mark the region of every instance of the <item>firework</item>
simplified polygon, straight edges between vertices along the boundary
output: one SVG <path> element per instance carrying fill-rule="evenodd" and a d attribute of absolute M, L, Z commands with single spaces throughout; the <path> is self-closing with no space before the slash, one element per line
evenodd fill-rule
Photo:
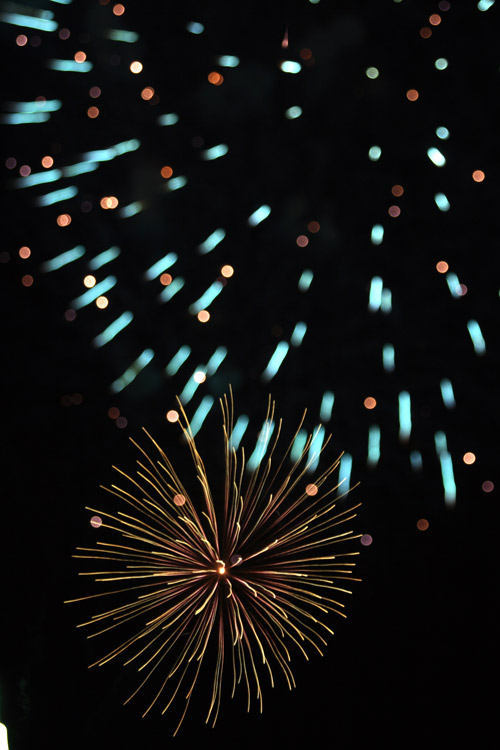
<path fill-rule="evenodd" d="M 344 529 L 346 523 L 355 517 L 354 508 L 338 510 L 339 486 L 333 479 L 339 458 L 312 482 L 305 479 L 311 464 L 310 448 L 315 436 L 310 435 L 290 470 L 284 467 L 294 441 L 279 460 L 274 458 L 281 430 L 280 420 L 270 443 L 275 423 L 275 404 L 269 399 L 267 416 L 259 438 L 262 454 L 268 448 L 268 457 L 252 472 L 246 473 L 244 451 L 237 452 L 232 445 L 233 398 L 221 398 L 225 460 L 225 478 L 220 500 L 212 494 L 205 467 L 197 449 L 190 425 L 181 406 L 179 421 L 189 448 L 200 487 L 199 497 L 189 494 L 163 450 L 146 432 L 156 451 L 155 458 L 134 442 L 141 453 L 135 478 L 117 470 L 130 486 L 128 490 L 113 484 L 108 490 L 120 500 L 122 507 L 115 515 L 87 508 L 98 514 L 91 522 L 108 532 L 110 541 L 98 541 L 96 548 L 79 548 L 75 557 L 101 562 L 89 575 L 107 591 L 86 598 L 124 596 L 124 603 L 103 610 L 81 625 L 97 630 L 89 638 L 133 623 L 134 631 L 94 663 L 100 666 L 117 657 L 125 656 L 125 664 L 135 663 L 143 677 L 131 698 L 148 682 L 157 684 L 144 716 L 158 702 L 164 714 L 176 697 L 186 700 L 176 733 L 185 715 L 203 663 L 213 659 L 210 667 L 213 678 L 206 722 L 214 725 L 219 711 L 223 677 L 228 662 L 232 697 L 239 683 L 246 688 L 248 711 L 254 690 L 262 712 L 262 672 L 274 687 L 275 673 L 282 673 L 289 688 L 296 686 L 290 665 L 292 648 L 301 652 L 306 660 L 311 649 L 323 654 L 327 635 L 333 633 L 326 617 L 332 612 L 345 616 L 338 595 L 349 593 L 345 581 L 352 581 L 353 551 L 337 551 L 338 544 L 360 537 Z"/>

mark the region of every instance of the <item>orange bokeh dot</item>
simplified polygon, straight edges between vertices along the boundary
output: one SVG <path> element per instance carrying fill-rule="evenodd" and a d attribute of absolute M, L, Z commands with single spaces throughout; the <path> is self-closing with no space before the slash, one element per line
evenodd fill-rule
<path fill-rule="evenodd" d="M 419 98 L 419 94 L 417 90 L 415 89 L 410 89 L 406 92 L 406 96 L 409 101 L 415 101 Z"/>
<path fill-rule="evenodd" d="M 131 72 L 135 74 L 139 74 L 143 69 L 143 64 L 139 61 L 134 61 L 130 64 L 129 68 Z"/>
<path fill-rule="evenodd" d="M 142 99 L 147 101 L 153 98 L 155 92 L 153 88 L 148 86 L 144 88 L 141 92 L 141 97 Z"/>
<path fill-rule="evenodd" d="M 377 403 L 375 398 L 371 397 L 366 397 L 363 403 L 364 403 L 365 408 L 370 410 L 375 408 Z"/>
<path fill-rule="evenodd" d="M 162 273 L 160 277 L 160 283 L 165 286 L 168 286 L 172 281 L 172 276 L 168 273 Z"/>
<path fill-rule="evenodd" d="M 300 247 L 305 247 L 309 244 L 309 240 L 307 236 L 303 235 L 299 235 L 296 239 L 296 244 Z"/>
<path fill-rule="evenodd" d="M 468 465 L 472 465 L 476 460 L 476 457 L 474 453 L 470 452 L 466 452 L 463 457 L 463 462 Z"/>
<path fill-rule="evenodd" d="M 440 261 L 436 264 L 436 268 L 438 272 L 443 274 L 447 272 L 449 269 L 449 264 L 445 261 Z"/>
<path fill-rule="evenodd" d="M 441 16 L 438 14 L 433 14 L 429 17 L 429 21 L 431 25 L 436 26 L 440 24 L 441 22 Z"/>
<path fill-rule="evenodd" d="M 112 10 L 114 15 L 119 16 L 123 15 L 125 11 L 125 6 L 122 4 L 117 4 L 115 5 L 114 5 Z"/>
<path fill-rule="evenodd" d="M 70 215 L 68 214 L 62 214 L 57 217 L 57 223 L 60 227 L 64 227 L 68 226 L 71 222 L 72 220 Z"/>
<path fill-rule="evenodd" d="M 21 282 L 22 280 L 22 285 L 25 287 L 29 287 L 33 284 L 34 280 L 32 276 L 28 274 L 23 276 Z"/>
<path fill-rule="evenodd" d="M 316 495 L 318 492 L 318 488 L 315 484 L 311 483 L 306 486 L 305 491 L 307 495 L 312 496 Z"/>
<path fill-rule="evenodd" d="M 230 265 L 224 265 L 221 269 L 221 275 L 226 278 L 230 278 L 234 273 L 234 268 Z"/>
<path fill-rule="evenodd" d="M 26 45 L 28 41 L 28 37 L 26 35 L 22 34 L 16 37 L 16 44 L 19 46 L 24 46 Z"/>
<path fill-rule="evenodd" d="M 175 410 L 169 410 L 166 415 L 166 420 L 172 423 L 173 423 L 177 422 L 179 418 L 179 413 Z"/>
<path fill-rule="evenodd" d="M 320 224 L 316 221 L 310 221 L 308 224 L 308 230 L 312 233 L 317 233 L 320 229 Z"/>
<path fill-rule="evenodd" d="M 77 63 L 81 63 L 85 61 L 87 56 L 86 57 L 86 53 L 82 51 L 77 51 L 74 56 L 74 59 Z"/>
<path fill-rule="evenodd" d="M 304 60 L 309 60 L 312 56 L 312 51 L 308 48 L 304 48 L 300 50 L 300 57 Z"/>
<path fill-rule="evenodd" d="M 203 323 L 207 322 L 210 318 L 210 314 L 207 310 L 203 310 L 198 313 L 197 317 L 199 321 Z"/>
<path fill-rule="evenodd" d="M 163 166 L 161 170 L 161 176 L 166 179 L 170 178 L 171 177 L 173 173 L 173 169 L 169 166 Z"/>
<path fill-rule="evenodd" d="M 116 420 L 120 415 L 120 410 L 116 407 L 110 407 L 108 410 L 108 415 L 111 419 Z"/>
<path fill-rule="evenodd" d="M 109 302 L 106 296 L 99 296 L 96 300 L 96 306 L 100 309 L 104 309 L 108 306 Z"/>
<path fill-rule="evenodd" d="M 417 521 L 417 527 L 420 531 L 424 531 L 428 529 L 429 527 L 429 523 L 427 519 L 423 518 Z"/>
<path fill-rule="evenodd" d="M 419 33 L 422 38 L 428 38 L 432 36 L 432 30 L 428 27 L 422 27 Z"/>
<path fill-rule="evenodd" d="M 401 208 L 395 205 L 391 205 L 388 210 L 388 214 L 393 218 L 398 218 L 401 213 Z"/>
<path fill-rule="evenodd" d="M 23 259 L 27 259 L 31 254 L 31 250 L 30 248 L 26 246 L 22 246 L 19 250 L 19 256 Z"/>
<path fill-rule="evenodd" d="M 391 188 L 391 192 L 393 196 L 398 197 L 402 196 L 404 192 L 404 188 L 401 185 L 397 184 Z"/>
<path fill-rule="evenodd" d="M 84 278 L 83 282 L 85 287 L 90 288 L 94 287 L 96 283 L 96 278 L 92 275 L 86 275 Z"/>
<path fill-rule="evenodd" d="M 117 198 L 114 196 L 105 196 L 101 199 L 100 204 L 101 208 L 105 209 L 114 209 L 118 206 L 119 202 Z"/>
<path fill-rule="evenodd" d="M 53 166 L 54 160 L 52 157 L 47 155 L 42 158 L 41 163 L 44 168 L 49 168 Z"/>
<path fill-rule="evenodd" d="M 216 85 L 220 85 L 222 84 L 224 80 L 223 76 L 219 73 L 214 71 L 211 71 L 208 76 L 208 80 L 211 84 Z"/>
<path fill-rule="evenodd" d="M 96 119 L 99 115 L 99 111 L 98 107 L 94 106 L 92 106 L 88 108 L 87 112 L 87 116 L 92 119 Z"/>
<path fill-rule="evenodd" d="M 186 500 L 186 498 L 181 494 L 176 494 L 173 499 L 174 504 L 179 507 L 185 504 Z"/>
<path fill-rule="evenodd" d="M 475 182 L 480 182 L 484 181 L 485 177 L 485 173 L 481 170 L 476 170 L 472 173 L 472 177 Z"/>

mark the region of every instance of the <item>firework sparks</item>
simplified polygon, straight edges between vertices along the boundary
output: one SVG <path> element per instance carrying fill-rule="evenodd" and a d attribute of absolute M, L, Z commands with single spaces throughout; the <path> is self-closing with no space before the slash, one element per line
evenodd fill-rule
<path fill-rule="evenodd" d="M 203 662 L 211 662 L 212 685 L 206 722 L 215 725 L 219 711 L 226 662 L 230 663 L 231 698 L 239 683 L 245 685 L 248 711 L 254 690 L 262 712 L 262 672 L 274 687 L 276 673 L 282 673 L 289 688 L 296 686 L 290 665 L 292 648 L 301 652 L 306 659 L 311 649 L 323 654 L 327 635 L 333 632 L 326 618 L 331 611 L 344 617 L 344 604 L 336 599 L 349 592 L 346 581 L 353 581 L 354 551 L 337 550 L 338 545 L 362 536 L 345 530 L 344 524 L 355 517 L 355 508 L 339 509 L 338 486 L 333 477 L 339 458 L 311 483 L 309 470 L 314 435 L 310 435 L 289 471 L 284 466 L 294 441 L 279 459 L 274 458 L 282 425 L 279 420 L 266 458 L 251 473 L 245 473 L 245 451 L 236 452 L 232 444 L 233 418 L 232 397 L 221 399 L 225 460 L 225 481 L 220 504 L 214 497 L 186 415 L 179 401 L 179 422 L 188 445 L 201 489 L 198 498 L 188 493 L 163 450 L 145 430 L 157 455 L 153 457 L 133 441 L 142 455 L 134 478 L 116 469 L 129 486 L 127 490 L 113 484 L 108 490 L 125 505 L 115 514 L 88 508 L 100 518 L 99 534 L 104 528 L 113 541 L 98 541 L 96 548 L 79 548 L 75 557 L 104 563 L 85 575 L 106 586 L 105 592 L 70 601 L 123 596 L 122 603 L 98 613 L 81 625 L 95 627 L 91 637 L 116 630 L 123 632 L 118 644 L 90 666 L 102 665 L 123 654 L 127 665 L 134 662 L 145 676 L 127 702 L 147 683 L 155 683 L 154 694 L 143 715 L 158 702 L 164 714 L 176 697 L 185 701 L 175 734 L 185 717 Z M 275 424 L 274 405 L 270 398 L 265 424 Z M 134 627 L 131 635 L 124 634 L 130 625 Z"/>

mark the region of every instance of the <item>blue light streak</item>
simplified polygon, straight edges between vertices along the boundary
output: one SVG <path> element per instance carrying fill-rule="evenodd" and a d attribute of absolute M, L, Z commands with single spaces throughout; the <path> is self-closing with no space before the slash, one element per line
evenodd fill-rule
<path fill-rule="evenodd" d="M 209 360 L 206 366 L 206 371 L 207 377 L 211 376 L 216 372 L 220 365 L 227 355 L 228 351 L 225 347 L 219 346 Z"/>
<path fill-rule="evenodd" d="M 62 103 L 60 100 L 55 99 L 53 100 L 47 100 L 19 102 L 8 102 L 5 104 L 5 108 L 12 112 L 30 114 L 41 112 L 53 112 L 61 109 Z"/>
<path fill-rule="evenodd" d="M 320 408 L 320 419 L 322 423 L 328 422 L 331 418 L 335 398 L 333 392 L 329 391 L 325 391 L 322 400 Z"/>
<path fill-rule="evenodd" d="M 379 425 L 371 425 L 368 434 L 368 450 L 367 465 L 372 468 L 376 467 L 380 458 L 380 441 L 381 433 Z"/>
<path fill-rule="evenodd" d="M 201 158 L 205 160 L 214 160 L 223 156 L 228 153 L 229 149 L 227 145 L 222 143 L 208 149 L 200 153 Z"/>
<path fill-rule="evenodd" d="M 202 23 L 196 22 L 188 22 L 186 25 L 186 30 L 195 35 L 198 35 L 204 32 L 204 26 Z"/>
<path fill-rule="evenodd" d="M 372 228 L 371 233 L 371 240 L 372 244 L 376 245 L 380 245 L 382 243 L 384 235 L 384 229 L 383 225 L 379 224 L 375 224 Z"/>
<path fill-rule="evenodd" d="M 115 29 L 111 29 L 105 32 L 104 36 L 113 41 L 117 41 L 127 43 L 134 43 L 138 41 L 140 37 L 136 32 Z"/>
<path fill-rule="evenodd" d="M 200 298 L 189 306 L 189 310 L 193 315 L 197 315 L 202 310 L 206 309 L 221 292 L 225 286 L 219 281 L 214 281 L 211 285 L 203 294 Z"/>
<path fill-rule="evenodd" d="M 170 126 L 175 124 L 179 121 L 179 116 L 175 113 L 165 113 L 167 114 L 160 115 L 157 119 L 157 124 L 161 126 Z"/>
<path fill-rule="evenodd" d="M 68 5 L 72 3 L 72 0 L 50 0 L 53 2 L 64 5 Z"/>
<path fill-rule="evenodd" d="M 389 314 L 392 310 L 392 294 L 389 288 L 383 288 L 381 298 L 380 308 L 383 314 Z"/>
<path fill-rule="evenodd" d="M 201 254 L 207 254 L 210 252 L 225 238 L 226 234 L 225 230 L 222 228 L 218 228 L 211 233 L 198 247 L 198 252 Z"/>
<path fill-rule="evenodd" d="M 133 320 L 133 316 L 132 312 L 127 311 L 120 316 L 105 329 L 102 333 L 95 337 L 93 342 L 96 347 L 101 347 L 110 341 Z"/>
<path fill-rule="evenodd" d="M 289 108 L 285 111 L 285 116 L 286 118 L 291 120 L 299 118 L 302 114 L 302 109 L 300 106 L 296 105 Z"/>
<path fill-rule="evenodd" d="M 313 271 L 309 269 L 305 269 L 302 273 L 299 280 L 298 285 L 299 291 L 306 292 L 309 288 L 312 282 L 314 275 Z"/>
<path fill-rule="evenodd" d="M 435 166 L 440 167 L 444 166 L 446 164 L 446 160 L 443 154 L 435 147 L 432 147 L 427 150 L 428 157 Z"/>
<path fill-rule="evenodd" d="M 302 67 L 298 62 L 286 60 L 280 64 L 280 68 L 283 72 L 291 74 L 296 74 L 301 71 Z"/>
<path fill-rule="evenodd" d="M 441 192 L 437 192 L 434 197 L 435 202 L 440 211 L 445 212 L 449 211 L 450 207 L 451 207 L 449 202 L 445 194 Z"/>
<path fill-rule="evenodd" d="M 299 321 L 295 326 L 291 336 L 290 342 L 292 346 L 296 347 L 300 346 L 307 330 L 307 325 L 305 322 Z"/>
<path fill-rule="evenodd" d="M 61 201 L 68 200 L 74 197 L 78 194 L 78 188 L 75 186 L 69 186 L 69 187 L 54 191 L 36 198 L 35 203 L 39 206 L 48 206 Z"/>
<path fill-rule="evenodd" d="M 441 393 L 444 404 L 446 408 L 451 409 L 455 407 L 456 403 L 452 384 L 449 379 L 442 379 L 440 382 Z"/>
<path fill-rule="evenodd" d="M 166 372 L 168 376 L 172 376 L 177 373 L 180 368 L 189 357 L 191 353 L 191 348 L 186 345 L 182 345 L 177 352 L 172 358 L 168 364 L 166 368 Z"/>
<path fill-rule="evenodd" d="M 410 454 L 410 461 L 412 469 L 417 472 L 422 470 L 423 465 L 421 453 L 417 450 L 413 450 Z"/>
<path fill-rule="evenodd" d="M 339 469 L 339 486 L 337 490 L 337 495 L 342 495 L 348 492 L 350 488 L 350 483 L 352 467 L 352 456 L 348 453 L 344 453 L 341 458 Z"/>
<path fill-rule="evenodd" d="M 118 210 L 118 215 L 122 218 L 129 218 L 137 214 L 142 210 L 144 206 L 142 201 L 135 201 L 125 206 Z"/>
<path fill-rule="evenodd" d="M 238 450 L 240 444 L 243 436 L 248 426 L 249 422 L 249 417 L 246 415 L 240 415 L 237 420 L 233 428 L 229 441 L 230 449 L 235 451 Z"/>
<path fill-rule="evenodd" d="M 184 287 L 185 281 L 182 277 L 177 277 L 167 286 L 162 291 L 159 296 L 160 303 L 163 303 L 168 301 Z"/>
<path fill-rule="evenodd" d="M 214 399 L 212 396 L 206 395 L 202 400 L 190 421 L 191 434 L 194 436 L 198 433 L 202 425 L 214 403 Z"/>
<path fill-rule="evenodd" d="M 297 434 L 293 443 L 290 454 L 290 458 L 293 463 L 297 462 L 303 454 L 306 446 L 308 436 L 306 429 L 300 429 Z"/>
<path fill-rule="evenodd" d="M 495 1 L 496 0 L 479 0 L 478 4 L 477 5 L 478 9 L 483 12 L 487 11 L 490 7 L 494 5 Z"/>
<path fill-rule="evenodd" d="M 51 59 L 47 61 L 46 66 L 50 69 L 62 72 L 72 72 L 85 73 L 89 72 L 93 69 L 93 65 L 90 61 L 76 62 L 75 60 L 67 59 Z"/>
<path fill-rule="evenodd" d="M 15 125 L 28 124 L 37 124 L 49 121 L 50 115 L 46 113 L 15 113 L 13 114 L 6 114 L 2 115 L 0 121 L 5 124 Z"/>
<path fill-rule="evenodd" d="M 452 508 L 456 502 L 456 486 L 454 476 L 453 465 L 451 456 L 447 451 L 443 451 L 439 455 L 444 493 L 445 505 Z"/>
<path fill-rule="evenodd" d="M 393 372 L 395 368 L 395 350 L 393 344 L 385 344 L 383 347 L 383 367 L 386 372 Z"/>
<path fill-rule="evenodd" d="M 169 252 L 168 254 L 156 262 L 146 271 L 144 275 L 146 279 L 151 280 L 155 279 L 158 276 L 173 265 L 176 262 L 178 258 L 177 254 L 173 252 Z"/>
<path fill-rule="evenodd" d="M 2 12 L 0 15 L 0 21 L 13 25 L 36 29 L 38 30 L 51 32 L 57 30 L 58 24 L 55 22 L 46 18 L 38 18 L 31 16 L 15 13 Z"/>
<path fill-rule="evenodd" d="M 269 216 L 271 212 L 270 206 L 264 204 L 258 208 L 255 212 L 251 214 L 247 221 L 248 221 L 249 226 L 256 226 L 259 224 Z"/>
<path fill-rule="evenodd" d="M 399 433 L 399 437 L 400 441 L 407 441 L 410 436 L 412 427 L 411 412 L 411 400 L 410 395 L 406 390 L 399 393 L 399 422 L 400 426 Z"/>
<path fill-rule="evenodd" d="M 485 354 L 486 350 L 486 346 L 484 338 L 479 325 L 476 320 L 468 320 L 467 326 L 473 345 L 475 352 L 478 356 Z"/>
<path fill-rule="evenodd" d="M 50 260 L 42 263 L 41 268 L 43 272 L 50 272 L 58 269 L 78 259 L 84 255 L 86 251 L 84 246 L 79 245 L 69 250 L 64 252 Z"/>
<path fill-rule="evenodd" d="M 145 349 L 141 354 L 138 359 L 134 361 L 130 367 L 116 380 L 111 384 L 110 389 L 112 393 L 118 393 L 133 382 L 139 373 L 147 366 L 154 356 L 154 351 L 151 349 Z"/>
<path fill-rule="evenodd" d="M 234 68 L 238 66 L 241 60 L 237 57 L 232 55 L 221 55 L 216 60 L 216 64 L 222 67 Z"/>
<path fill-rule="evenodd" d="M 372 278 L 370 288 L 369 295 L 369 299 L 368 310 L 372 312 L 377 311 L 381 306 L 382 298 L 383 282 L 382 277 L 376 276 Z"/>
<path fill-rule="evenodd" d="M 99 168 L 99 163 L 86 161 L 84 162 L 80 162 L 73 165 L 69 165 L 62 168 L 63 177 L 71 177 L 90 172 L 94 171 Z"/>
<path fill-rule="evenodd" d="M 20 178 L 16 180 L 15 184 L 17 188 L 30 187 L 40 184 L 50 183 L 59 180 L 62 176 L 62 171 L 59 169 L 55 169 L 37 173 L 33 173 L 23 178 Z"/>
<path fill-rule="evenodd" d="M 289 349 L 289 344 L 284 341 L 280 341 L 277 346 L 266 368 L 262 374 L 261 378 L 264 382 L 268 382 L 275 376 Z"/>
<path fill-rule="evenodd" d="M 438 456 L 443 452 L 447 452 L 448 451 L 446 434 L 442 431 L 437 431 L 434 436 L 436 452 Z"/>
<path fill-rule="evenodd" d="M 266 420 L 262 427 L 254 450 L 247 462 L 247 470 L 254 471 L 257 469 L 265 455 L 269 442 L 274 430 L 275 424 L 273 420 Z"/>
<path fill-rule="evenodd" d="M 200 384 L 195 378 L 195 374 L 201 371 L 204 371 L 202 366 L 198 366 L 193 373 L 189 378 L 184 388 L 179 397 L 179 399 L 183 405 L 187 404 L 193 397 Z"/>
<path fill-rule="evenodd" d="M 116 285 L 117 279 L 113 276 L 109 276 L 97 284 L 75 299 L 70 303 L 69 307 L 75 310 L 80 309 L 92 303 L 100 296 L 104 294 Z"/>
<path fill-rule="evenodd" d="M 452 272 L 448 272 L 445 277 L 451 294 L 454 298 L 458 298 L 462 296 L 461 292 L 461 288 L 459 280 L 456 274 Z"/>
<path fill-rule="evenodd" d="M 112 246 L 112 247 L 104 251 L 89 261 L 88 266 L 90 270 L 96 270 L 115 259 L 120 255 L 121 251 L 118 246 Z"/>
<path fill-rule="evenodd" d="M 102 162 L 111 160 L 120 155 L 137 150 L 141 144 L 138 139 L 132 139 L 127 141 L 121 142 L 105 149 L 94 150 L 83 154 L 81 158 L 85 161 L 96 162 Z"/>
<path fill-rule="evenodd" d="M 183 188 L 187 183 L 187 179 L 184 175 L 177 176 L 179 177 L 172 178 L 165 183 L 165 191 L 173 191 Z"/>
<path fill-rule="evenodd" d="M 312 440 L 310 444 L 307 461 L 307 471 L 310 473 L 316 470 L 318 465 L 325 436 L 325 428 L 320 424 L 314 431 Z"/>

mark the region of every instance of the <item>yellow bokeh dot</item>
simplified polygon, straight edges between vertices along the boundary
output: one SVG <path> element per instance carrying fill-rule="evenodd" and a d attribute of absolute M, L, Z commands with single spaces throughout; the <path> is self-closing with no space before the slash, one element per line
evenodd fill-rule
<path fill-rule="evenodd" d="M 100 309 L 104 309 L 108 306 L 109 302 L 107 297 L 103 296 L 99 296 L 96 300 L 96 306 Z"/>
<path fill-rule="evenodd" d="M 135 74 L 139 74 L 143 69 L 143 64 L 139 61 L 133 61 L 130 65 L 130 71 Z"/>

